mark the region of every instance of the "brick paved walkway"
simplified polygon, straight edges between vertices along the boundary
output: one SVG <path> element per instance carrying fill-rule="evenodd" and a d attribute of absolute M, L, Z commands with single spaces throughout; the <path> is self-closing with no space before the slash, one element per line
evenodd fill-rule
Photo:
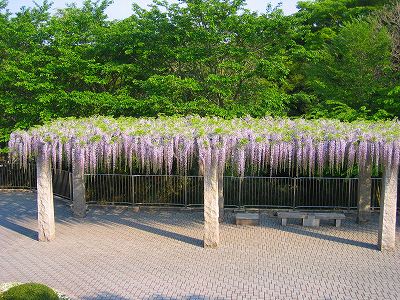
<path fill-rule="evenodd" d="M 400 227 L 397 234 L 398 251 L 389 253 L 382 253 L 376 250 L 377 232 L 377 215 L 374 216 L 374 222 L 364 226 L 356 225 L 352 216 L 338 229 L 325 223 L 319 229 L 308 229 L 298 225 L 281 227 L 278 220 L 262 213 L 260 227 L 238 227 L 232 224 L 232 214 L 221 228 L 221 247 L 217 250 L 206 250 L 201 247 L 203 226 L 201 212 L 143 211 L 136 214 L 128 209 L 92 209 L 85 220 L 79 220 L 72 217 L 66 203 L 56 200 L 56 240 L 49 243 L 36 242 L 36 210 L 34 192 L 0 191 L 0 282 L 17 281 L 35 281 L 47 284 L 76 299 L 269 299 L 400 299 Z"/>

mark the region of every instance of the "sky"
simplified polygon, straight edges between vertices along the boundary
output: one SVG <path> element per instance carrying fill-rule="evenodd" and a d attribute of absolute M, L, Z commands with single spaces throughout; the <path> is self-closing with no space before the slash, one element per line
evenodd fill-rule
<path fill-rule="evenodd" d="M 122 19 L 127 17 L 132 14 L 132 8 L 131 10 L 132 3 L 136 2 L 138 4 L 142 7 L 146 7 L 148 4 L 152 3 L 152 0 L 114 0 L 114 3 L 108 8 L 106 12 L 110 19 Z M 247 5 L 249 9 L 260 12 L 260 13 L 264 12 L 269 2 L 274 6 L 281 2 L 285 14 L 290 14 L 296 11 L 296 4 L 297 0 L 247 0 Z M 34 5 L 34 0 L 9 0 L 8 9 L 13 13 L 17 12 L 22 6 L 30 7 Z M 74 2 L 78 4 L 82 4 L 83 0 L 52 0 L 53 4 L 53 9 L 62 8 L 66 6 L 64 4 Z M 35 0 L 39 4 L 43 2 L 42 0 Z M 170 2 L 175 2 L 177 1 L 171 0 L 167 0 Z"/>

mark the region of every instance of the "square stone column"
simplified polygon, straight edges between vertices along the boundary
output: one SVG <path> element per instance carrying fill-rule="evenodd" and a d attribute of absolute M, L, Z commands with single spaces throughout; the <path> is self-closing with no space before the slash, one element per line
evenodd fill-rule
<path fill-rule="evenodd" d="M 204 248 L 217 248 L 219 244 L 219 204 L 218 181 L 218 161 L 214 152 L 210 163 L 204 165 Z"/>
<path fill-rule="evenodd" d="M 378 246 L 381 251 L 386 250 L 395 250 L 395 239 L 396 221 L 397 199 L 398 171 L 398 166 L 385 166 L 385 169 L 383 173 L 381 194 L 380 213 L 378 233 Z"/>
<path fill-rule="evenodd" d="M 82 218 L 86 216 L 86 206 L 85 193 L 84 174 L 84 170 L 82 161 L 83 159 L 80 149 L 74 149 L 73 157 L 72 162 L 72 176 L 73 204 L 72 208 L 74 217 Z"/>
<path fill-rule="evenodd" d="M 369 221 L 371 212 L 370 208 L 371 200 L 371 194 L 372 182 L 371 178 L 372 174 L 372 168 L 371 159 L 369 155 L 367 159 L 364 166 L 360 166 L 358 181 L 357 210 L 358 208 L 357 223 L 364 223 Z"/>
<path fill-rule="evenodd" d="M 47 149 L 47 145 L 43 145 L 39 148 L 39 152 L 37 158 L 37 195 L 38 217 L 38 241 L 51 241 L 55 236 L 55 228 L 54 205 L 53 198 L 52 175 L 50 156 L 46 154 Z"/>

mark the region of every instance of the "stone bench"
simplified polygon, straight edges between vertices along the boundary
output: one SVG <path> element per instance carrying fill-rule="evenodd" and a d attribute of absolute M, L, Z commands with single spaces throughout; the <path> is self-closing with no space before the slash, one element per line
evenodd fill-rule
<path fill-rule="evenodd" d="M 324 213 L 312 212 L 292 212 L 278 212 L 277 215 L 281 220 L 282 226 L 287 226 L 287 219 L 302 219 L 303 223 L 303 226 L 318 227 L 320 223 L 320 220 L 334 220 L 336 228 L 341 226 L 341 220 L 346 218 L 344 214 L 340 213 L 328 212 Z"/>
<path fill-rule="evenodd" d="M 251 225 L 256 226 L 254 225 L 259 225 L 259 214 L 257 213 L 236 213 L 236 217 L 235 221 L 236 225 Z"/>

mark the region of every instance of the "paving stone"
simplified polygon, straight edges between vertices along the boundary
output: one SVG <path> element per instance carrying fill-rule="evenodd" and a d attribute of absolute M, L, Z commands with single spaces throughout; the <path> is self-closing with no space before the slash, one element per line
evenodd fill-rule
<path fill-rule="evenodd" d="M 259 299 L 398 299 L 400 292 L 400 245 L 399 226 L 396 233 L 397 250 L 390 252 L 381 253 L 377 249 L 378 214 L 373 213 L 369 223 L 360 225 L 355 222 L 356 214 L 347 215 L 340 228 L 322 223 L 320 227 L 302 227 L 300 223 L 284 227 L 268 212 L 260 213 L 260 226 L 236 226 L 234 213 L 225 213 L 225 220 L 220 229 L 220 247 L 216 249 L 204 249 L 202 240 L 204 230 L 202 212 L 184 211 L 145 211 L 133 212 L 131 208 L 91 208 L 85 219 L 75 218 L 65 202 L 55 197 L 56 225 L 56 239 L 48 243 L 37 242 L 37 212 L 34 192 L 10 191 L 0 191 L 0 282 L 18 281 L 23 282 L 35 281 L 47 284 L 76 299 L 90 300 L 95 299 L 170 299 L 174 300 Z"/>

